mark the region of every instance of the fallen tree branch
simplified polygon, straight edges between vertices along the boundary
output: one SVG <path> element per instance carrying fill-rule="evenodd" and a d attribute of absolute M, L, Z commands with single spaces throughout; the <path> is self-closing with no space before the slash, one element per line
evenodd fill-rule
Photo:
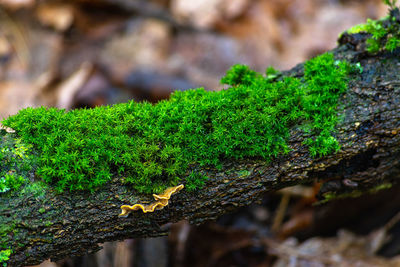
<path fill-rule="evenodd" d="M 0 233 L 7 233 L 0 237 L 11 245 L 13 252 L 8 263 L 12 266 L 30 265 L 39 263 L 46 259 L 58 260 L 70 256 L 76 256 L 100 250 L 99 243 L 137 237 L 153 237 L 167 234 L 169 224 L 184 219 L 194 224 L 200 224 L 208 220 L 212 220 L 239 207 L 261 200 L 264 193 L 296 184 L 300 184 L 320 180 L 326 184 L 322 192 L 344 194 L 358 190 L 362 192 L 370 191 L 384 184 L 388 185 L 396 182 L 400 175 L 400 81 L 398 75 L 400 68 L 399 56 L 392 53 L 369 55 L 362 49 L 365 39 L 361 34 L 354 36 L 346 35 L 342 37 L 340 46 L 333 51 L 337 58 L 360 63 L 364 70 L 350 83 L 348 91 L 341 99 L 340 115 L 342 119 L 338 127 L 336 137 L 341 145 L 341 150 L 337 153 L 321 158 L 312 158 L 303 142 L 307 136 L 303 132 L 293 130 L 289 144 L 292 150 L 287 156 L 282 156 L 268 163 L 262 160 L 246 160 L 225 162 L 220 170 L 202 167 L 201 171 L 210 178 L 203 189 L 193 193 L 183 190 L 172 196 L 168 206 L 153 213 L 134 212 L 126 218 L 119 217 L 121 205 L 136 203 L 150 203 L 153 197 L 146 195 L 135 195 L 129 187 L 122 186 L 116 181 L 105 186 L 94 192 L 55 193 L 50 188 L 33 190 L 17 196 L 7 197 L 0 196 Z M 302 64 L 285 73 L 285 75 L 302 76 Z"/>

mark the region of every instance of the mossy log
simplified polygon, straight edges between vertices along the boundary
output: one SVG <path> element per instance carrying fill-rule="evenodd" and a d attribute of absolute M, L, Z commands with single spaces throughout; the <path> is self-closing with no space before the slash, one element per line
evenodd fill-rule
<path fill-rule="evenodd" d="M 210 178 L 203 189 L 191 193 L 183 189 L 172 197 L 169 205 L 152 213 L 134 212 L 125 218 L 119 217 L 121 205 L 137 203 L 147 203 L 153 200 L 150 195 L 137 195 L 128 187 L 121 186 L 117 183 L 111 183 L 94 192 L 57 193 L 49 189 L 26 192 L 22 194 L 6 197 L 0 196 L 0 227 L 3 234 L 0 238 L 11 246 L 13 251 L 8 262 L 9 266 L 17 266 L 38 264 L 46 259 L 58 260 L 70 256 L 76 256 L 100 250 L 99 243 L 138 237 L 153 237 L 167 234 L 169 223 L 185 219 L 194 224 L 200 224 L 208 220 L 213 220 L 226 213 L 260 200 L 264 193 L 297 184 L 302 184 L 318 180 L 326 184 L 322 190 L 339 194 L 346 194 L 355 191 L 366 192 L 385 184 L 395 184 L 400 177 L 400 83 L 399 79 L 400 67 L 399 51 L 372 55 L 365 52 L 365 36 L 361 34 L 351 35 L 344 34 L 341 39 L 339 46 L 332 51 L 338 59 L 345 59 L 353 63 L 360 62 L 363 72 L 350 82 L 348 91 L 341 99 L 339 114 L 342 118 L 335 136 L 341 145 L 341 151 L 322 158 L 314 158 L 309 155 L 308 149 L 303 143 L 307 136 L 302 132 L 293 130 L 290 140 L 291 152 L 270 162 L 256 159 L 224 162 L 221 171 L 213 168 L 201 169 Z M 301 77 L 303 68 L 301 64 L 283 74 Z"/>

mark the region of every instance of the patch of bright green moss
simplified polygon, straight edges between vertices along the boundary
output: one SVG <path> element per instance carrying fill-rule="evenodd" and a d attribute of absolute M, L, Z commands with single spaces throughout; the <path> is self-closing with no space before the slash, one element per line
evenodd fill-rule
<path fill-rule="evenodd" d="M 9 259 L 10 254 L 11 256 L 12 250 L 10 249 L 6 249 L 4 250 L 0 250 L 0 265 L 1 263 L 3 267 L 7 266 L 7 263 L 6 263 Z"/>
<path fill-rule="evenodd" d="M 8 220 L 4 220 L 6 221 L 2 221 L 2 223 L 0 226 L 0 264 L 3 266 L 7 266 L 7 261 L 9 260 L 9 256 L 12 254 L 12 250 L 8 244 L 8 239 L 7 235 L 13 231 L 16 225 Z"/>
<path fill-rule="evenodd" d="M 111 176 L 118 175 L 122 182 L 130 185 L 139 192 L 161 192 L 166 187 L 182 183 L 182 177 L 186 177 L 187 186 L 193 191 L 204 184 L 205 176 L 195 173 L 185 175 L 189 165 L 212 166 L 220 167 L 224 160 L 251 158 L 260 158 L 267 160 L 289 153 L 290 148 L 287 142 L 290 128 L 299 124 L 316 138 L 306 140 L 311 156 L 322 156 L 339 150 L 339 144 L 332 134 L 338 121 L 337 114 L 338 99 L 347 89 L 347 77 L 350 70 L 348 63 L 335 60 L 332 54 L 326 53 L 307 62 L 304 68 L 304 78 L 286 77 L 272 83 L 271 76 L 278 74 L 269 69 L 266 77 L 242 65 L 234 65 L 220 81 L 231 86 L 229 89 L 216 92 L 199 89 L 173 93 L 169 99 L 156 104 L 131 102 L 88 109 L 73 110 L 68 112 L 54 108 L 27 108 L 3 121 L 4 125 L 14 129 L 24 143 L 32 145 L 38 152 L 38 162 L 37 175 L 60 191 L 69 190 L 93 190 L 111 180 Z"/>
<path fill-rule="evenodd" d="M 0 175 L 0 194 L 8 191 L 17 190 L 28 181 L 23 177 L 27 177 L 30 170 L 35 164 L 35 159 L 30 152 L 32 145 L 27 145 L 22 142 L 20 138 L 15 139 L 10 136 L 0 136 L 0 160 L 1 164 Z"/>
<path fill-rule="evenodd" d="M 189 191 L 194 191 L 199 188 L 202 188 L 208 178 L 208 177 L 204 175 L 197 172 L 191 172 L 186 179 L 186 189 Z"/>
<path fill-rule="evenodd" d="M 395 8 L 396 4 L 397 4 L 397 0 L 383 0 L 383 3 L 387 5 L 392 9 Z"/>
<path fill-rule="evenodd" d="M 355 25 L 349 29 L 348 28 L 345 32 L 349 34 L 355 34 L 365 32 L 367 32 L 367 24 L 368 23 L 370 19 L 367 19 L 367 22 L 367 23 L 366 23 L 359 24 Z M 342 34 L 339 36 L 340 37 Z"/>
<path fill-rule="evenodd" d="M 347 33 L 352 34 L 363 32 L 367 33 L 371 35 L 371 37 L 367 39 L 367 50 L 372 53 L 374 53 L 385 50 L 391 52 L 400 47 L 400 12 L 399 8 L 395 6 L 396 1 L 384 1 L 390 8 L 389 15 L 386 17 L 379 20 L 374 20 L 368 19 L 366 23 L 353 26 L 353 27 L 346 31 Z"/>
<path fill-rule="evenodd" d="M 366 23 L 358 24 L 345 31 L 349 34 L 355 34 L 364 32 L 365 33 L 371 33 L 376 31 L 380 31 L 382 28 L 381 24 L 390 18 L 390 16 L 386 16 L 378 20 L 373 20 L 368 18 Z"/>

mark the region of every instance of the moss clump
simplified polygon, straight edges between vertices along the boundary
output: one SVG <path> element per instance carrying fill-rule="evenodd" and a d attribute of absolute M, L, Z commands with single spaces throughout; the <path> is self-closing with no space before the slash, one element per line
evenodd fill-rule
<path fill-rule="evenodd" d="M 203 166 L 207 165 L 218 166 L 226 159 L 237 159 L 257 157 L 267 160 L 289 152 L 290 148 L 287 142 L 290 128 L 300 124 L 316 138 L 307 140 L 312 156 L 325 155 L 339 150 L 339 144 L 331 134 L 337 123 L 336 111 L 339 97 L 346 90 L 349 64 L 345 62 L 335 61 L 332 54 L 327 53 L 310 60 L 305 65 L 303 78 L 285 77 L 275 82 L 271 82 L 271 69 L 266 77 L 242 65 L 234 65 L 220 81 L 232 86 L 228 89 L 217 92 L 206 91 L 202 88 L 183 92 L 175 92 L 170 99 L 154 104 L 132 102 L 95 108 L 66 111 L 53 108 L 27 108 L 3 121 L 4 125 L 14 129 L 24 142 L 33 145 L 38 151 L 38 165 L 37 174 L 46 182 L 55 186 L 59 191 L 70 190 L 93 190 L 109 181 L 112 175 L 121 176 L 121 181 L 131 185 L 140 192 L 161 192 L 168 186 L 173 186 L 182 182 L 180 177 L 187 176 L 186 181 L 192 191 L 204 184 L 205 176 L 198 174 L 185 175 L 190 164 Z"/>
<path fill-rule="evenodd" d="M 35 182 L 29 183 L 21 190 L 20 191 L 20 195 L 23 196 L 28 196 L 33 197 L 36 199 L 41 199 L 45 197 L 46 191 L 48 188 L 47 184 L 41 181 L 37 181 Z"/>
<path fill-rule="evenodd" d="M 1 263 L 3 267 L 7 266 L 7 263 L 6 263 L 9 259 L 10 254 L 11 256 L 12 250 L 10 249 L 6 249 L 4 250 L 0 250 L 0 265 Z"/>
<path fill-rule="evenodd" d="M 366 23 L 356 25 L 345 31 L 349 34 L 355 34 L 365 32 L 363 33 L 368 33 L 372 34 L 374 32 L 378 32 L 382 30 L 382 26 L 381 25 L 382 23 L 390 18 L 390 16 L 386 16 L 378 20 L 373 20 L 368 18 Z"/>
<path fill-rule="evenodd" d="M 229 86 L 245 85 L 249 86 L 250 85 L 255 84 L 263 80 L 263 77 L 258 73 L 253 70 L 251 70 L 248 66 L 244 65 L 237 64 L 232 67 L 220 81 L 222 84 L 231 85 Z"/>
<path fill-rule="evenodd" d="M 192 172 L 187 176 L 186 181 L 186 189 L 189 191 L 194 191 L 199 188 L 202 188 L 208 178 L 208 177 L 200 173 L 196 172 Z"/>
<path fill-rule="evenodd" d="M 391 52 L 400 47 L 400 12 L 399 8 L 395 6 L 397 1 L 384 0 L 384 1 L 390 8 L 388 16 L 382 19 L 378 20 L 374 20 L 368 19 L 366 23 L 357 25 L 353 27 L 346 31 L 346 32 L 350 34 L 354 34 L 363 32 L 367 33 L 371 35 L 371 37 L 367 39 L 367 49 L 369 53 L 374 53 L 385 50 Z"/>
<path fill-rule="evenodd" d="M 18 190 L 21 186 L 21 185 L 25 184 L 26 181 L 24 177 L 13 174 L 6 174 L 0 178 L 0 193 L 2 193 L 6 192 L 10 190 Z"/>
<path fill-rule="evenodd" d="M 30 152 L 33 145 L 27 145 L 22 142 L 20 138 L 14 139 L 9 136 L 0 136 L 0 160 L 1 164 L 0 175 L 0 194 L 11 190 L 18 190 L 21 186 L 27 182 L 24 177 L 28 177 L 30 169 L 35 165 L 35 157 L 32 156 Z"/>

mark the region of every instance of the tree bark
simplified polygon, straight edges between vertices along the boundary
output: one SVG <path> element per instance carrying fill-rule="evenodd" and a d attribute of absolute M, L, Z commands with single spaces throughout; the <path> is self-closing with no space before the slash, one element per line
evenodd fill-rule
<path fill-rule="evenodd" d="M 342 119 L 335 134 L 341 146 L 341 150 L 335 154 L 320 158 L 309 157 L 308 148 L 301 143 L 308 137 L 302 131 L 292 130 L 290 144 L 292 151 L 286 156 L 278 158 L 269 163 L 258 159 L 225 162 L 221 171 L 210 167 L 201 171 L 210 178 L 203 189 L 191 194 L 184 189 L 172 196 L 170 203 L 164 209 L 145 214 L 140 211 L 133 212 L 126 218 L 118 217 L 121 205 L 139 203 L 151 202 L 153 197 L 145 195 L 137 195 L 128 187 L 121 186 L 114 182 L 93 193 L 79 192 L 58 194 L 49 189 L 43 195 L 32 193 L 21 196 L 6 197 L 0 196 L 0 225 L 7 234 L 1 238 L 11 245 L 13 252 L 8 262 L 10 266 L 33 265 L 41 262 L 46 259 L 58 260 L 70 256 L 76 256 L 100 250 L 99 243 L 137 237 L 153 237 L 167 234 L 169 224 L 184 219 L 188 220 L 193 224 L 200 224 L 208 220 L 212 220 L 237 208 L 260 200 L 264 193 L 297 184 L 307 183 L 319 180 L 326 184 L 321 188 L 325 192 L 333 192 L 344 194 L 357 190 L 364 191 L 371 190 L 382 184 L 396 183 L 400 175 L 400 82 L 398 74 L 400 70 L 400 58 L 398 53 L 382 53 L 378 55 L 371 55 L 365 52 L 365 36 L 360 34 L 351 36 L 346 34 L 340 39 L 340 45 L 332 51 L 338 59 L 345 59 L 354 63 L 359 61 L 364 71 L 349 83 L 348 92 L 341 98 L 341 105 L 338 112 Z M 302 64 L 283 74 L 295 76 L 302 76 Z"/>

